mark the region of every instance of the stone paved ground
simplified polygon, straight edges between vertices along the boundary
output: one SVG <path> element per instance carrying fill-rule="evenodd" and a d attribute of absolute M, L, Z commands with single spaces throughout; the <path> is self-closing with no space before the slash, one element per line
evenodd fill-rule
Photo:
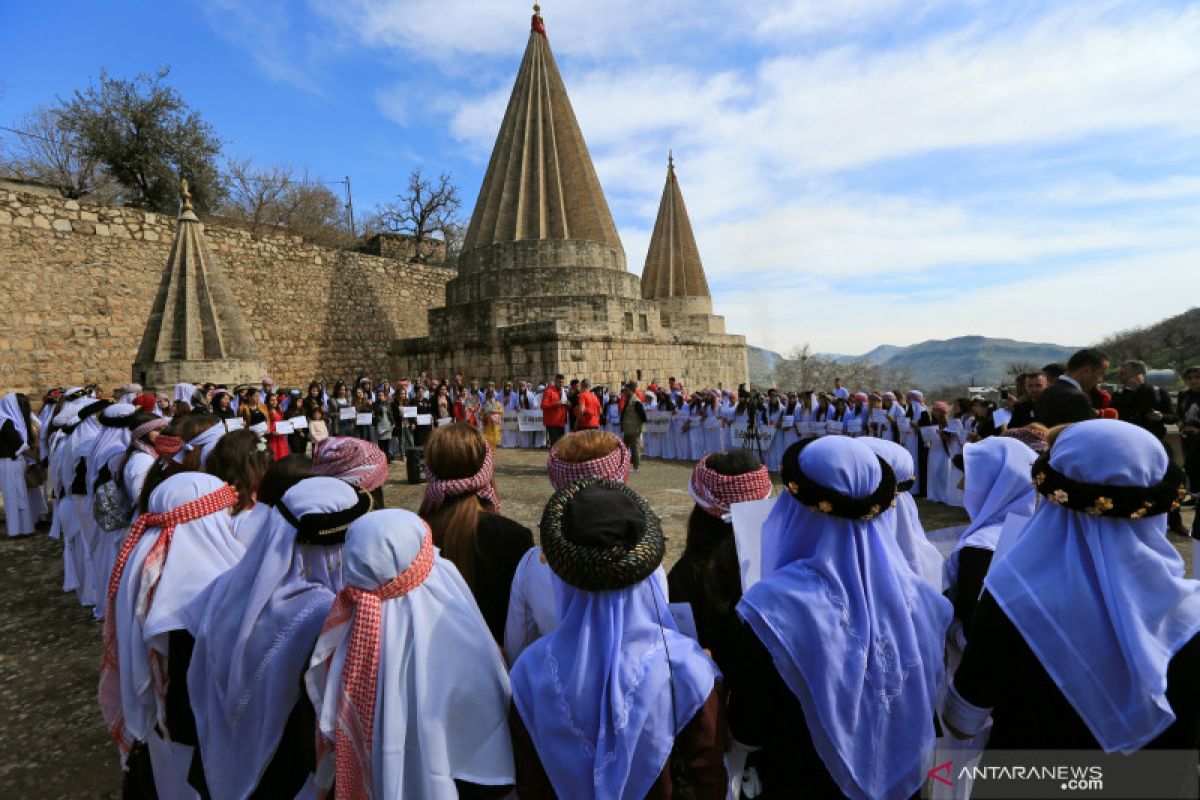
<path fill-rule="evenodd" d="M 0 798 L 102 798 L 119 796 L 120 776 L 114 749 L 108 744 L 95 701 L 100 641 L 100 627 L 72 596 L 61 593 L 61 546 L 43 534 L 12 540 L 0 534 L 0 696 Z M 680 462 L 648 461 L 631 480 L 632 487 L 645 496 L 663 519 L 669 536 L 667 564 L 675 562 L 683 546 L 685 519 L 692 505 L 686 489 L 691 466 Z M 503 450 L 498 457 L 497 481 L 506 514 L 535 529 L 550 488 L 545 476 L 545 452 Z M 396 463 L 384 492 L 389 506 L 416 509 L 423 488 L 406 484 L 403 464 Z M 922 503 L 920 512 L 927 529 L 964 523 L 961 511 Z M 1190 563 L 1191 550 L 1182 539 L 1177 544 Z"/>

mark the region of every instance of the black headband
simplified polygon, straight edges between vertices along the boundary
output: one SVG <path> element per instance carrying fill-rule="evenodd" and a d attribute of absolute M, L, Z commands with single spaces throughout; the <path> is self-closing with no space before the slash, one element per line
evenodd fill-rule
<path fill-rule="evenodd" d="M 798 457 L 801 449 L 796 447 L 791 462 L 786 461 L 789 453 L 785 453 L 785 472 L 782 476 L 786 488 L 793 497 L 803 504 L 825 514 L 860 521 L 869 521 L 895 505 L 898 486 L 893 469 L 881 458 L 877 458 L 881 471 L 881 482 L 871 494 L 863 498 L 854 498 L 838 491 L 821 485 L 806 475 L 800 468 Z"/>
<path fill-rule="evenodd" d="M 281 501 L 274 506 L 289 524 L 296 529 L 295 541 L 299 544 L 312 544 L 329 546 L 344 544 L 346 531 L 352 522 L 369 512 L 373 509 L 374 502 L 370 494 L 356 488 L 357 501 L 351 508 L 328 512 L 309 513 L 298 517 Z"/>
<path fill-rule="evenodd" d="M 97 400 L 82 408 L 78 413 L 78 418 L 80 422 L 84 421 L 91 416 L 97 414 L 112 404 L 110 400 Z"/>
<path fill-rule="evenodd" d="M 1131 487 L 1084 483 L 1069 478 L 1050 465 L 1050 453 L 1045 453 L 1035 461 L 1031 471 L 1034 485 L 1039 493 L 1054 504 L 1091 515 L 1128 519 L 1134 519 L 1161 514 L 1178 509 L 1187 495 L 1185 472 L 1180 467 L 1169 463 L 1163 479 L 1151 487 Z"/>

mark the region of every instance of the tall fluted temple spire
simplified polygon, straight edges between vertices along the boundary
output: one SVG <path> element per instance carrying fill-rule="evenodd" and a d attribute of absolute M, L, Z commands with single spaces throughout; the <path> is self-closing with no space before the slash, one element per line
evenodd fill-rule
<path fill-rule="evenodd" d="M 692 297 L 710 298 L 710 294 L 694 235 L 675 172 L 673 152 L 669 152 L 666 181 L 641 280 L 642 296 L 649 299 Z"/>
<path fill-rule="evenodd" d="M 464 252 L 499 242 L 537 239 L 593 241 L 621 248 L 618 234 L 548 41 L 539 6 L 535 5 L 528 42 L 463 245 Z"/>

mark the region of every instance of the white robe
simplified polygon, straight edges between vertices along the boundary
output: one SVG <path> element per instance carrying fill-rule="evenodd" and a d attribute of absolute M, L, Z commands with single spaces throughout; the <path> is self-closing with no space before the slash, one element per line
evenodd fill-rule
<path fill-rule="evenodd" d="M 32 533 L 39 515 L 31 496 L 36 492 L 40 499 L 40 488 L 29 489 L 25 483 L 25 474 L 26 460 L 23 455 L 10 459 L 0 459 L 0 492 L 3 496 L 8 536 L 16 536 Z"/>

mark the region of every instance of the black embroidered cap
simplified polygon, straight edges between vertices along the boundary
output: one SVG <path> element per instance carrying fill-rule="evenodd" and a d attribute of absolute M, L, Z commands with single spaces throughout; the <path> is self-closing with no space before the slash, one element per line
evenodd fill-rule
<path fill-rule="evenodd" d="M 1080 482 L 1067 477 L 1050 465 L 1050 453 L 1045 453 L 1036 460 L 1031 471 L 1033 482 L 1038 492 L 1051 503 L 1095 516 L 1134 519 L 1166 513 L 1178 509 L 1188 494 L 1185 473 L 1180 467 L 1170 463 L 1162 480 L 1150 487 L 1112 486 Z"/>
<path fill-rule="evenodd" d="M 547 503 L 540 525 L 542 548 L 547 562 L 555 573 L 568 584 L 586 591 L 610 591 L 632 586 L 649 576 L 661 565 L 665 552 L 665 540 L 660 521 L 643 498 L 624 484 L 600 478 L 587 477 L 575 481 L 557 491 Z"/>
<path fill-rule="evenodd" d="M 344 544 L 346 531 L 352 522 L 373 510 L 374 502 L 370 494 L 356 488 L 357 502 L 350 508 L 331 512 L 311 513 L 298 517 L 281 501 L 274 506 L 289 524 L 296 529 L 295 541 L 299 544 L 311 544 L 329 546 Z"/>
<path fill-rule="evenodd" d="M 863 498 L 853 498 L 838 491 L 821 485 L 806 475 L 800 467 L 799 458 L 803 445 L 796 442 L 785 451 L 781 468 L 781 478 L 789 493 L 800 502 L 822 513 L 858 521 L 868 521 L 895 505 L 898 486 L 894 471 L 882 458 L 877 458 L 881 468 L 881 481 L 871 494 Z"/>

